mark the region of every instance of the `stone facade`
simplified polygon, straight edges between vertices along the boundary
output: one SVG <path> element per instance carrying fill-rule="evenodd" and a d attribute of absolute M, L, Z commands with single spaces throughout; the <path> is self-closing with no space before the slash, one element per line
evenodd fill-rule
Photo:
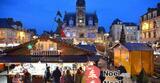
<path fill-rule="evenodd" d="M 142 16 L 141 17 L 140 29 L 141 31 L 141 42 L 147 42 L 154 43 L 159 40 L 160 40 L 160 3 L 159 5 L 158 3 L 156 8 L 148 8 L 148 9 L 147 13 Z"/>
<path fill-rule="evenodd" d="M 115 20 L 114 20 L 110 28 L 110 36 L 112 37 L 112 41 L 114 42 L 118 42 L 120 39 L 122 27 L 124 28 L 125 33 L 126 37 L 125 35 L 126 39 L 125 37 L 127 43 L 128 42 L 138 42 L 138 27 L 135 23 L 127 22 L 122 22 L 121 20 L 117 19 Z"/>

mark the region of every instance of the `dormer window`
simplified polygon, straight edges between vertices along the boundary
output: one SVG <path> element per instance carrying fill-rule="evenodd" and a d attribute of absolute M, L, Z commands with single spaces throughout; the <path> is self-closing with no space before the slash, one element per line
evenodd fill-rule
<path fill-rule="evenodd" d="M 69 26 L 72 27 L 73 27 L 74 23 L 73 19 L 70 19 L 69 22 Z"/>
<path fill-rule="evenodd" d="M 93 19 L 90 18 L 88 22 L 89 26 L 93 26 Z"/>

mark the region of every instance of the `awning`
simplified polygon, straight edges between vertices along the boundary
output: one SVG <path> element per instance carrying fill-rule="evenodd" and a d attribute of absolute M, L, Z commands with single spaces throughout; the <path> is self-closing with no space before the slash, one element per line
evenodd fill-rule
<path fill-rule="evenodd" d="M 1 56 L 0 59 L 0 63 L 31 63 L 42 62 L 46 62 L 44 63 L 48 62 L 49 64 L 49 62 L 53 63 L 51 62 L 56 63 L 60 63 L 65 62 L 63 63 L 67 62 L 65 63 L 74 62 L 81 62 L 94 61 L 98 61 L 100 57 L 101 56 L 95 55 L 90 56 L 88 55 L 68 55 L 64 56 L 56 55 L 51 56 L 53 55 L 47 56 L 36 56 L 38 55 L 34 56 L 30 55 L 32 56 L 22 56 L 24 55 L 20 56 L 11 56 L 3 55 L 5 56 Z"/>

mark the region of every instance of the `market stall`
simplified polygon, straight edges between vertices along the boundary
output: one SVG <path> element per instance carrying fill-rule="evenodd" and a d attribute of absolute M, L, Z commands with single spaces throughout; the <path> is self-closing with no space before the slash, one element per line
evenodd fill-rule
<path fill-rule="evenodd" d="M 24 74 L 24 70 L 27 70 L 31 75 L 31 79 L 32 83 L 37 83 L 37 81 L 42 81 L 40 82 L 44 81 L 44 75 L 46 70 L 46 66 L 50 67 L 50 69 L 51 75 L 52 73 L 56 68 L 58 66 L 61 72 L 65 71 L 66 70 L 70 70 L 72 75 L 74 75 L 79 67 L 83 67 L 81 68 L 85 69 L 86 63 L 43 63 L 39 62 L 37 63 L 28 63 L 20 64 L 13 69 L 10 70 L 8 74 L 9 76 L 10 82 L 12 79 L 17 73 L 20 74 L 20 75 L 23 80 Z"/>

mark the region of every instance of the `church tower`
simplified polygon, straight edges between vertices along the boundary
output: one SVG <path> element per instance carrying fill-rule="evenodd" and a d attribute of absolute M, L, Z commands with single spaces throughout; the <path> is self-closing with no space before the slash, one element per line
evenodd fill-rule
<path fill-rule="evenodd" d="M 76 5 L 76 26 L 80 27 L 84 27 L 86 23 L 85 22 L 86 17 L 85 19 L 85 17 L 86 13 L 85 15 L 86 9 L 86 7 L 85 0 L 77 0 Z"/>

